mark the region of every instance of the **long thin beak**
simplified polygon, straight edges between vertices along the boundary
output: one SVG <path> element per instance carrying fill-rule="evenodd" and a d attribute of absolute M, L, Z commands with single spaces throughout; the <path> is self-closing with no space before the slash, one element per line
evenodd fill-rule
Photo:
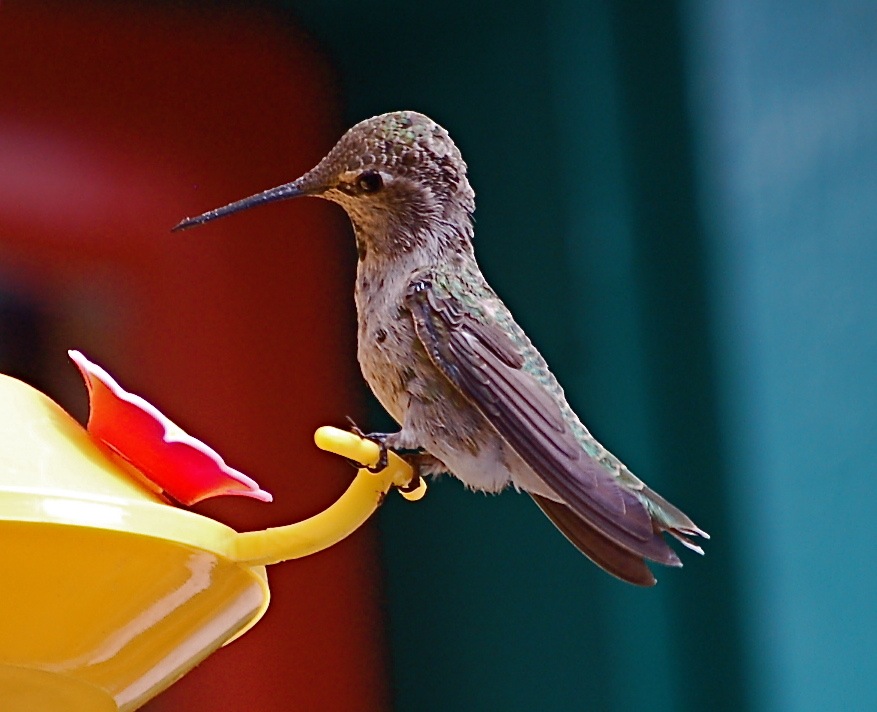
<path fill-rule="evenodd" d="M 222 207 L 206 212 L 199 216 L 191 218 L 186 218 L 172 228 L 172 232 L 181 231 L 225 216 L 240 211 L 262 204 L 299 197 L 310 193 L 301 189 L 298 180 L 293 182 L 279 186 L 231 203 Z"/>

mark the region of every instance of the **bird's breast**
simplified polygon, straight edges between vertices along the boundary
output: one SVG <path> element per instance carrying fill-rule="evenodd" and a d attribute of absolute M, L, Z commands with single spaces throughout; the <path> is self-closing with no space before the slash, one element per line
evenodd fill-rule
<path fill-rule="evenodd" d="M 376 397 L 397 422 L 402 422 L 408 406 L 408 394 L 411 381 L 417 377 L 419 345 L 410 316 L 403 307 L 403 298 L 405 281 L 387 276 L 374 283 L 360 277 L 357 282 L 356 299 L 358 318 L 358 359 L 363 375 Z"/>

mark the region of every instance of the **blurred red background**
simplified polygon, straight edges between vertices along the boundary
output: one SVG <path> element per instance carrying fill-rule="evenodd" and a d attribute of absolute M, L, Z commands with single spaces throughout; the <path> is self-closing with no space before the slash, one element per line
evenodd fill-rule
<path fill-rule="evenodd" d="M 177 220 L 294 178 L 316 162 L 342 132 L 332 73 L 326 61 L 303 36 L 257 11 L 212 9 L 208 17 L 194 10 L 141 4 L 134 13 L 122 6 L 52 3 L 4 5 L 0 32 L 0 277 L 39 308 L 49 326 L 44 388 L 81 416 L 85 395 L 72 365 L 63 365 L 67 348 L 78 348 L 223 454 L 229 464 L 251 475 L 276 496 L 272 506 L 238 499 L 200 508 L 241 530 L 297 521 L 324 508 L 347 487 L 353 470 L 312 446 L 312 430 L 360 412 L 351 308 L 353 249 L 343 214 L 319 200 L 272 206 L 180 235 L 168 233 Z M 267 616 L 245 637 L 222 650 L 148 706 L 149 710 L 378 710 L 388 706 L 379 565 L 374 530 L 369 526 L 329 551 L 269 570 L 273 599 Z"/>

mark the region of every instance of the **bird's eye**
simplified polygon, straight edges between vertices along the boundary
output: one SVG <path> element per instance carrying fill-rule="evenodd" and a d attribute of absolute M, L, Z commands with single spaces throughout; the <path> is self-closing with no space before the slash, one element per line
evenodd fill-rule
<path fill-rule="evenodd" d="M 378 171 L 370 170 L 366 170 L 359 175 L 356 181 L 357 186 L 363 193 L 374 193 L 379 191 L 383 186 L 383 179 L 381 175 Z"/>

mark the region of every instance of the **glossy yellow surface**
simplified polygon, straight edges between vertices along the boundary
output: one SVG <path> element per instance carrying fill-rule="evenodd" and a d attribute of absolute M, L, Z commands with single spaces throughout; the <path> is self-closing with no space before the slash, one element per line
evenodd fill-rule
<path fill-rule="evenodd" d="M 39 695 L 48 687 L 62 686 L 67 697 L 86 693 L 90 704 L 102 694 L 113 704 L 106 709 L 133 709 L 167 686 L 261 615 L 268 602 L 268 588 L 260 573 L 204 550 L 138 535 L 78 526 L 24 522 L 0 522 L 0 541 L 16 543 L 4 546 L 2 595 L 4 614 L 0 620 L 0 680 L 12 669 L 30 669 L 54 674 L 54 680 L 44 677 L 39 680 Z M 22 710 L 54 709 L 31 703 L 22 695 Z M 0 709 L 9 710 L 8 697 L 0 688 Z M 77 680 L 78 687 L 69 690 L 69 680 Z M 68 702 L 56 709 L 70 709 Z"/>
<path fill-rule="evenodd" d="M 0 707 L 5 712 L 135 710 L 219 647 L 253 626 L 268 608 L 269 592 L 263 565 L 315 553 L 341 540 L 368 518 L 392 486 L 408 483 L 411 469 L 396 456 L 380 474 L 361 469 L 346 493 L 325 512 L 290 526 L 240 534 L 213 520 L 172 506 L 131 476 L 125 463 L 93 442 L 82 427 L 47 397 L 18 381 L 0 375 L 0 549 L 2 553 L 0 640 Z M 367 464 L 377 461 L 378 446 L 343 431 L 322 427 L 315 437 L 320 447 Z"/>

